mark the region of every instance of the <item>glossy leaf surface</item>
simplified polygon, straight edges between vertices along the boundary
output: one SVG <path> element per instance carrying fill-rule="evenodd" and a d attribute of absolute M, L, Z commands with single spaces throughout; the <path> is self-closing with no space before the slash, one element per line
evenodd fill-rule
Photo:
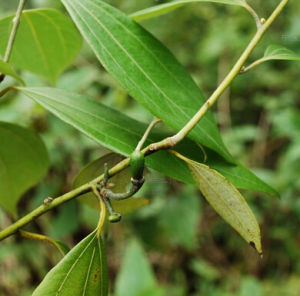
<path fill-rule="evenodd" d="M 58 75 L 73 62 L 81 47 L 81 38 L 75 27 L 69 18 L 57 10 L 51 9 L 36 9 L 23 11 L 20 24 L 12 52 L 11 59 L 11 63 L 19 69 L 26 70 L 44 77 L 54 83 Z M 0 54 L 4 54 L 11 29 L 13 16 L 9 16 L 0 20 Z"/>
<path fill-rule="evenodd" d="M 17 215 L 16 205 L 21 196 L 31 187 L 38 183 L 46 174 L 49 166 L 48 154 L 44 144 L 38 136 L 31 131 L 17 125 L 3 122 L 0 122 L 0 204 L 3 208 L 15 216 Z"/>
<path fill-rule="evenodd" d="M 95 232 L 87 237 L 78 244 L 49 272 L 41 283 L 33 293 L 32 296 L 97 296 L 108 296 L 108 279 L 106 258 L 105 251 L 102 240 L 97 238 Z"/>
<path fill-rule="evenodd" d="M 22 92 L 60 118 L 110 150 L 125 156 L 128 156 L 135 148 L 147 127 L 147 125 L 131 118 L 92 99 L 66 91 L 50 88 L 17 88 Z M 223 174 L 235 185 L 241 188 L 245 189 L 262 191 L 274 195 L 278 195 L 276 191 L 259 179 L 252 173 L 241 165 L 234 165 L 226 162 L 214 152 L 210 152 L 208 156 L 207 164 L 216 169 L 221 169 Z M 185 162 L 165 151 L 161 151 L 146 158 L 146 165 L 166 175 L 186 183 L 194 183 L 193 179 Z M 179 152 L 188 156 L 198 161 L 203 161 L 203 153 L 199 146 L 190 140 L 187 139 L 178 145 Z M 160 140 L 167 136 L 165 133 L 161 133 L 154 130 L 150 135 L 147 144 Z"/>
<path fill-rule="evenodd" d="M 127 92 L 155 115 L 176 130 L 180 130 L 192 117 L 204 103 L 204 99 L 199 89 L 191 77 L 168 49 L 152 35 L 122 12 L 99 0 L 61 0 L 65 6 L 84 37 L 100 61 L 107 70 L 124 88 Z M 194 129 L 189 134 L 190 138 L 214 150 L 230 161 L 235 162 L 225 147 L 212 114 L 208 113 Z"/>

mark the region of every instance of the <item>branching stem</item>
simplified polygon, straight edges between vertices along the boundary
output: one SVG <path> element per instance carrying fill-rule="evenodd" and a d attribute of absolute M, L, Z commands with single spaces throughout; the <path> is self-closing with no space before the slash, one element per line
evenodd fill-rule
<path fill-rule="evenodd" d="M 239 74 L 241 69 L 249 56 L 263 36 L 266 31 L 271 25 L 286 5 L 289 0 L 282 0 L 280 3 L 268 19 L 264 22 L 251 41 L 248 46 L 230 72 L 212 95 L 194 116 L 177 134 L 172 137 L 167 138 L 157 143 L 152 144 L 142 150 L 142 153 L 146 156 L 159 150 L 164 149 L 170 149 L 184 138 L 199 122 L 209 109 L 232 82 L 235 77 Z M 92 191 L 103 179 L 104 175 L 102 175 L 88 183 L 81 186 L 61 196 L 56 198 L 49 204 L 42 205 L 8 227 L 0 232 L 0 241 L 10 236 L 15 233 L 21 228 L 41 215 L 54 208 L 60 205 L 85 193 Z M 126 158 L 109 170 L 109 178 L 120 172 L 129 166 L 130 159 Z"/>

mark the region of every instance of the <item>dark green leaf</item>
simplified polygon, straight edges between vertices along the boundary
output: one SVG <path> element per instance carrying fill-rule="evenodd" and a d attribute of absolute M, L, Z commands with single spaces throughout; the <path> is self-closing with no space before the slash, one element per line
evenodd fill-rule
<path fill-rule="evenodd" d="M 134 239 L 129 245 L 126 251 L 125 256 L 122 263 L 121 269 L 118 275 L 116 282 L 116 296 L 137 296 L 141 295 L 156 286 L 156 281 L 153 272 L 146 256 L 140 244 Z"/>
<path fill-rule="evenodd" d="M 100 0 L 62 0 L 65 6 L 84 37 L 94 51 L 98 58 L 111 75 L 115 77 L 125 90 L 156 116 L 175 129 L 180 130 L 192 117 L 204 103 L 204 99 L 199 89 L 191 77 L 168 49 L 146 30 L 123 13 Z M 208 113 L 194 129 L 189 134 L 190 138 L 214 150 L 230 161 L 235 162 L 227 150 L 222 140 L 212 114 Z"/>
<path fill-rule="evenodd" d="M 3 74 L 10 76 L 14 78 L 20 82 L 21 84 L 25 85 L 24 81 L 22 79 L 15 71 L 10 64 L 7 63 L 0 59 L 0 73 Z"/>
<path fill-rule="evenodd" d="M 253 213 L 244 198 L 236 188 L 223 176 L 214 170 L 205 165 L 196 162 L 181 156 L 180 157 L 186 161 L 190 169 L 198 187 L 206 199 L 219 215 L 228 223 L 252 246 L 256 249 L 259 254 L 262 254 L 261 243 L 261 238 L 259 226 Z"/>
<path fill-rule="evenodd" d="M 100 103 L 87 97 L 78 95 L 70 92 L 51 88 L 17 88 L 21 91 L 64 121 L 73 126 L 102 145 L 111 150 L 122 155 L 127 156 L 131 154 L 147 127 L 147 125 L 126 116 L 117 111 L 107 107 Z M 207 164 L 216 169 L 222 170 L 233 184 L 240 188 L 252 190 L 260 190 L 269 194 L 278 195 L 276 191 L 259 179 L 252 173 L 240 165 L 236 166 L 226 162 L 214 152 L 209 152 Z M 165 151 L 161 151 L 146 158 L 146 165 L 166 175 L 187 183 L 194 183 L 193 179 L 186 164 L 175 156 Z M 199 146 L 190 140 L 186 139 L 178 145 L 179 152 L 186 155 L 195 160 L 203 161 L 203 153 Z M 167 135 L 154 130 L 149 137 L 147 144 L 163 139 Z"/>
<path fill-rule="evenodd" d="M 133 20 L 138 21 L 155 17 L 165 14 L 178 8 L 182 6 L 190 3 L 201 2 L 211 2 L 225 4 L 234 5 L 238 5 L 242 6 L 247 2 L 244 0 L 181 0 L 177 1 L 172 1 L 168 3 L 161 4 L 136 12 L 129 16 L 133 19 Z"/>
<path fill-rule="evenodd" d="M 57 77 L 64 69 L 70 65 L 78 53 L 81 47 L 81 38 L 71 21 L 62 13 L 53 9 L 36 9 L 23 12 L 20 25 L 18 31 L 12 52 L 11 63 L 18 68 L 29 71 L 44 77 L 54 83 Z M 13 16 L 9 16 L 0 20 L 0 54 L 4 54 L 11 29 Z"/>
<path fill-rule="evenodd" d="M 76 188 L 90 181 L 103 174 L 104 170 L 104 164 L 107 163 L 110 168 L 115 165 L 124 158 L 114 153 L 110 153 L 92 162 L 85 167 L 76 177 L 73 184 L 74 188 Z M 149 200 L 142 198 L 133 198 L 128 199 L 119 201 L 112 201 L 112 205 L 115 211 L 122 214 L 127 214 L 132 212 L 136 210 L 149 204 Z M 127 168 L 109 180 L 109 181 L 115 185 L 112 190 L 117 193 L 126 192 L 126 187 L 129 183 L 131 178 L 131 172 L 129 168 Z M 78 200 L 86 204 L 95 209 L 99 209 L 99 202 L 92 193 L 88 193 L 79 197 Z"/>
<path fill-rule="evenodd" d="M 22 127 L 10 123 L 0 122 L 0 181 L 0 205 L 6 210 L 15 216 L 17 216 L 16 205 L 21 196 L 25 192 L 31 187 L 39 182 L 47 173 L 49 162 L 47 151 L 41 139 L 34 133 Z"/>
<path fill-rule="evenodd" d="M 106 257 L 102 240 L 97 238 L 95 232 L 84 239 L 67 254 L 46 276 L 44 279 L 34 292 L 32 296 L 95 296 L 108 296 L 108 279 Z"/>

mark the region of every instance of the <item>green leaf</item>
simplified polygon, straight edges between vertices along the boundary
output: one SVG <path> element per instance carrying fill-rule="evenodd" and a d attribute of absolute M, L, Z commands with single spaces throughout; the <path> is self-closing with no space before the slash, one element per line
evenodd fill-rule
<path fill-rule="evenodd" d="M 19 90 L 32 99 L 43 106 L 59 118 L 73 126 L 108 149 L 125 156 L 129 156 L 136 146 L 147 127 L 147 125 L 126 116 L 117 111 L 107 107 L 100 103 L 87 97 L 75 94 L 71 92 L 50 88 L 21 88 L 20 86 Z M 210 152 L 206 149 L 208 156 L 207 164 L 216 169 L 222 170 L 233 184 L 240 188 L 252 190 L 260 190 L 269 194 L 278 195 L 276 191 L 259 179 L 252 173 L 248 170 L 240 165 L 235 166 L 226 162 L 214 152 Z M 171 154 L 165 151 L 160 151 L 146 158 L 146 165 L 166 175 L 186 183 L 194 183 L 193 179 L 185 162 Z M 199 146 L 189 139 L 185 139 L 175 147 L 181 153 L 197 161 L 203 161 L 203 153 Z M 148 139 L 147 145 L 162 139 L 168 135 L 154 130 Z"/>
<path fill-rule="evenodd" d="M 106 258 L 104 246 L 101 238 L 97 239 L 95 232 L 93 232 L 72 249 L 46 276 L 41 283 L 33 293 L 32 296 L 71 296 L 84 296 L 82 295 L 91 296 L 108 296 L 108 279 Z"/>
<path fill-rule="evenodd" d="M 168 49 L 146 30 L 123 13 L 100 0 L 62 0 L 65 6 L 84 37 L 108 72 L 122 85 L 127 92 L 155 115 L 176 130 L 180 130 L 195 114 L 205 101 L 199 89 L 191 77 Z M 235 162 L 227 150 L 221 138 L 215 121 L 211 113 L 208 113 L 194 129 L 189 134 L 190 138 L 216 151 L 229 161 Z"/>
<path fill-rule="evenodd" d="M 56 240 L 55 243 L 56 246 L 59 250 L 64 257 L 70 250 L 69 246 L 63 242 L 61 241 Z"/>
<path fill-rule="evenodd" d="M 216 171 L 204 165 L 181 156 L 180 157 L 187 163 L 190 169 L 198 187 L 206 199 L 219 215 L 228 223 L 252 246 L 256 249 L 259 254 L 262 254 L 260 228 L 253 213 L 244 198 L 236 188 L 223 176 Z"/>
<path fill-rule="evenodd" d="M 101 157 L 87 165 L 76 177 L 73 184 L 73 187 L 76 188 L 90 181 L 103 174 L 104 170 L 104 164 L 107 163 L 110 168 L 120 162 L 124 158 L 114 153 L 111 153 Z M 133 198 L 128 199 L 119 201 L 111 201 L 113 207 L 115 211 L 124 215 L 130 213 L 143 207 L 149 204 L 149 200 L 142 198 Z M 113 191 L 117 193 L 125 192 L 126 188 L 130 181 L 131 176 L 131 172 L 129 168 L 127 168 L 115 176 L 111 178 L 109 182 L 115 184 Z M 99 210 L 99 202 L 92 193 L 88 193 L 79 197 L 78 200 L 86 204 L 95 209 Z"/>
<path fill-rule="evenodd" d="M 15 71 L 10 64 L 7 63 L 0 59 L 0 73 L 3 74 L 8 75 L 14 78 L 20 82 L 21 84 L 25 85 L 24 81 L 23 80 Z"/>
<path fill-rule="evenodd" d="M 189 190 L 189 186 L 181 193 L 175 197 L 171 196 L 166 203 L 159 216 L 160 217 L 159 221 L 164 231 L 168 236 L 168 239 L 172 242 L 177 246 L 181 246 L 191 251 L 198 247 L 197 238 L 198 227 L 200 220 L 201 214 L 201 210 L 199 201 L 199 197 L 195 194 L 194 185 L 193 190 Z"/>
<path fill-rule="evenodd" d="M 0 204 L 5 210 L 9 211 L 12 215 L 17 216 L 17 211 L 16 206 L 19 199 L 28 189 L 36 184 L 46 175 L 49 165 L 48 155 L 45 146 L 39 137 L 34 133 L 22 127 L 10 123 L 0 122 L 0 188 Z"/>
<path fill-rule="evenodd" d="M 224 4 L 245 6 L 243 5 L 247 2 L 244 0 L 182 0 L 178 1 L 172 1 L 168 3 L 160 4 L 153 7 L 147 8 L 140 11 L 138 11 L 130 15 L 131 18 L 136 21 L 139 21 L 159 16 L 165 14 L 174 10 L 182 6 L 190 3 L 201 2 L 211 2 Z"/>
<path fill-rule="evenodd" d="M 22 70 L 26 70 L 44 77 L 49 80 L 54 84 L 59 74 L 67 67 L 71 64 L 77 55 L 81 47 L 81 38 L 70 19 L 60 12 L 53 9 L 36 9 L 23 11 L 20 24 L 12 52 L 11 59 L 11 63 Z M 0 20 L 0 54 L 4 54 L 11 29 L 13 16 L 9 16 Z"/>
<path fill-rule="evenodd" d="M 116 296 L 136 296 L 141 295 L 156 286 L 156 281 L 153 272 L 146 256 L 140 244 L 134 239 L 129 245 L 126 251 L 122 264 L 121 268 L 116 280 L 116 285 L 115 289 L 116 293 Z"/>
<path fill-rule="evenodd" d="M 205 162 L 207 165 L 216 170 L 227 178 L 232 184 L 241 189 L 256 191 L 260 191 L 274 196 L 279 197 L 279 193 L 269 185 L 260 179 L 251 171 L 240 164 L 235 165 L 227 162 L 214 152 L 208 149 L 205 149 L 206 158 L 203 154 L 197 145 L 191 141 L 185 140 L 177 145 L 175 150 L 186 156 L 191 159 L 198 162 Z"/>
<path fill-rule="evenodd" d="M 270 45 L 266 50 L 263 58 L 265 61 L 270 60 L 287 60 L 300 61 L 300 56 L 298 55 L 294 52 L 284 47 L 276 45 Z"/>

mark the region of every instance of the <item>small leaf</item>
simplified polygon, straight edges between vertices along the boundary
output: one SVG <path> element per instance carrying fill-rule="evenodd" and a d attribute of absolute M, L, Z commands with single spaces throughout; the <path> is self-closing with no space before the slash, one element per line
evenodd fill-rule
<path fill-rule="evenodd" d="M 298 55 L 294 52 L 284 47 L 276 45 L 270 45 L 266 50 L 263 58 L 265 61 L 270 60 L 287 60 L 300 61 L 300 56 Z"/>
<path fill-rule="evenodd" d="M 205 102 L 205 100 L 198 87 L 184 68 L 164 45 L 146 30 L 122 12 L 99 0 L 61 0 L 77 26 L 99 60 L 110 74 L 121 84 L 128 93 L 156 116 L 176 130 L 180 130 L 194 115 Z M 216 123 L 212 115 L 209 111 L 197 126 L 189 133 L 188 137 L 214 150 L 230 162 L 235 162 L 226 148 L 222 140 Z"/>
<path fill-rule="evenodd" d="M 140 244 L 134 239 L 129 245 L 126 251 L 122 264 L 121 268 L 116 280 L 116 296 L 137 296 L 141 295 L 151 289 L 156 287 L 156 280 L 153 271 L 143 250 Z"/>
<path fill-rule="evenodd" d="M 101 238 L 98 239 L 94 231 L 93 232 L 72 249 L 46 276 L 41 283 L 33 293 L 32 296 L 92 296 L 96 295 L 103 296 L 108 296 L 108 279 L 106 258 L 104 246 Z"/>
<path fill-rule="evenodd" d="M 101 157 L 87 165 L 76 177 L 74 181 L 73 187 L 76 188 L 90 181 L 103 174 L 104 170 L 104 164 L 107 163 L 110 168 L 114 166 L 123 159 L 123 157 L 114 153 L 111 153 Z M 149 204 L 149 200 L 142 198 L 133 198 L 128 199 L 119 201 L 111 201 L 113 207 L 115 211 L 124 215 L 130 213 L 139 209 Z M 115 176 L 110 179 L 109 182 L 115 185 L 112 190 L 117 193 L 125 192 L 126 188 L 130 181 L 131 176 L 131 172 L 129 168 L 127 168 Z M 99 210 L 99 202 L 92 193 L 86 193 L 77 199 L 95 209 Z"/>
<path fill-rule="evenodd" d="M 158 5 L 148 8 L 142 10 L 134 13 L 129 16 L 135 21 L 139 21 L 159 16 L 165 14 L 174 10 L 182 6 L 190 3 L 201 2 L 211 2 L 224 4 L 233 5 L 238 5 L 242 6 L 247 2 L 244 0 L 181 0 L 177 1 L 171 1 L 171 2 Z"/>
<path fill-rule="evenodd" d="M 181 156 L 178 157 L 182 158 L 187 163 L 190 169 L 198 187 L 206 199 L 219 215 L 228 223 L 252 246 L 256 249 L 259 254 L 262 254 L 260 228 L 253 213 L 244 198 L 236 188 L 223 176 L 216 171 L 204 165 Z"/>
<path fill-rule="evenodd" d="M 10 64 L 7 63 L 0 59 L 0 73 L 3 74 L 10 76 L 14 78 L 20 82 L 21 84 L 25 85 L 24 81 L 23 80 L 15 71 Z"/>
<path fill-rule="evenodd" d="M 38 183 L 46 174 L 49 166 L 48 154 L 44 144 L 36 134 L 22 127 L 10 123 L 0 122 L 0 204 L 3 208 L 15 216 L 17 216 L 16 205 L 21 196 L 31 187 Z"/>
<path fill-rule="evenodd" d="M 77 55 L 81 47 L 81 38 L 76 29 L 68 17 L 56 10 L 52 9 L 36 9 L 23 11 L 20 24 L 12 52 L 11 59 L 11 63 L 19 69 L 26 70 L 44 77 L 49 80 L 54 84 L 59 74 L 67 67 L 71 64 Z M 0 54 L 4 54 L 10 33 L 12 24 L 13 16 L 9 16 L 0 20 Z"/>

